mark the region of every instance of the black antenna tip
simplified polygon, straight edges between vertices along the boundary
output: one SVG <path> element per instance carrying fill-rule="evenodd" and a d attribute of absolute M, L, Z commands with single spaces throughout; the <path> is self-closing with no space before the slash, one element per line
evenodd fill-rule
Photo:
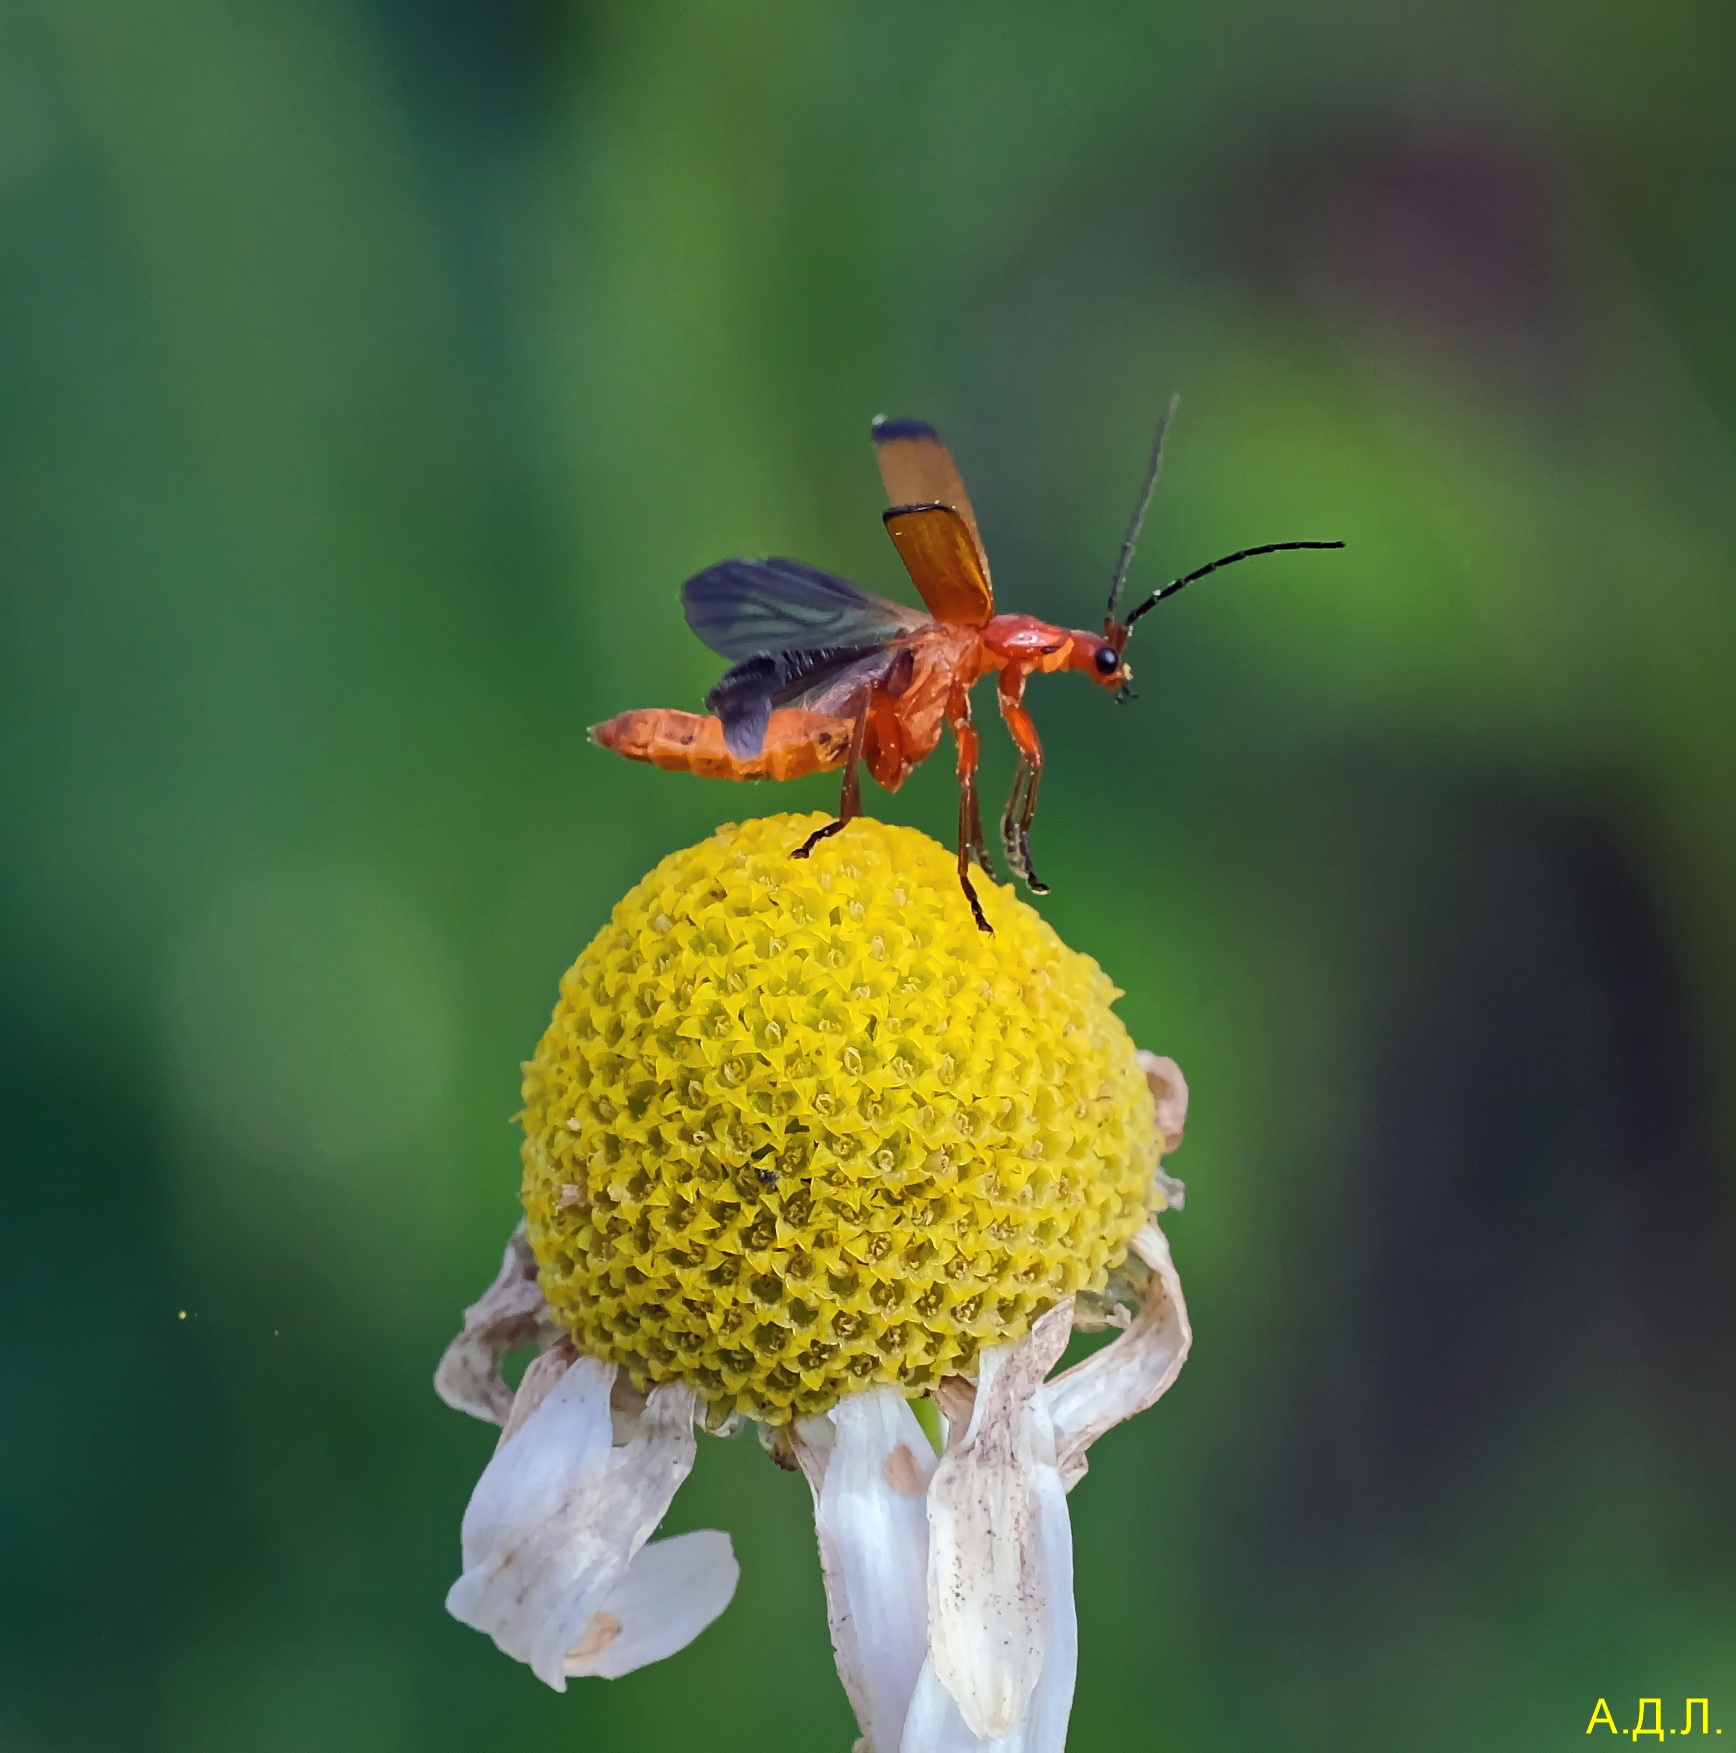
<path fill-rule="evenodd" d="M 1175 580 L 1149 596 L 1128 615 L 1122 625 L 1127 630 L 1159 603 L 1192 583 L 1226 567 L 1260 556 L 1289 551 L 1341 549 L 1347 545 L 1341 540 L 1321 541 L 1307 540 L 1264 544 L 1244 549 L 1219 558 Z"/>

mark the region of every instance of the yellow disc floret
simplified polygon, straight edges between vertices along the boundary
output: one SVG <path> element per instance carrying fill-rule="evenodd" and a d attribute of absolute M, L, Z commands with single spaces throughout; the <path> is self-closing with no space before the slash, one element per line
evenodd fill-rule
<path fill-rule="evenodd" d="M 823 818 L 784 815 L 729 827 L 664 861 L 629 894 L 562 981 L 560 1002 L 525 1077 L 524 1204 L 545 1298 L 583 1351 L 622 1364 L 638 1383 L 686 1380 L 721 1414 L 735 1408 L 774 1423 L 824 1410 L 852 1389 L 883 1381 L 918 1388 L 972 1368 L 981 1346 L 1015 1341 L 1062 1295 L 1101 1288 L 1145 1218 L 1159 1147 L 1147 1085 L 1112 1003 L 1119 994 L 1095 962 L 1068 949 L 1041 917 L 1007 890 L 978 879 L 993 936 L 976 929 L 948 852 L 918 832 L 861 818 L 799 862 L 790 853 Z"/>

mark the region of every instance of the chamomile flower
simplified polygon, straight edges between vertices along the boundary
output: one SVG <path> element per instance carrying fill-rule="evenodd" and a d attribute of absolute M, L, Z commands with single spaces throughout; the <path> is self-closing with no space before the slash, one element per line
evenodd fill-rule
<path fill-rule="evenodd" d="M 780 816 L 732 827 L 666 860 L 627 896 L 563 981 L 558 1008 L 525 1076 L 523 1224 L 435 1378 L 443 1398 L 504 1428 L 462 1523 L 463 1572 L 447 1605 L 558 1689 L 573 1675 L 619 1675 L 681 1649 L 727 1606 L 738 1572 L 726 1534 L 708 1531 L 649 1541 L 695 1459 L 696 1427 L 726 1431 L 745 1416 L 810 1485 L 838 1668 L 870 1753 L 932 1753 L 983 1746 L 1060 1753 L 1077 1656 L 1066 1492 L 1084 1475 L 1090 1442 L 1167 1391 L 1192 1338 L 1158 1214 L 1182 1201 L 1159 1159 L 1180 1140 L 1187 1088 L 1173 1062 L 1138 1053 L 1111 1008 L 1116 988 L 1007 889 L 986 887 L 987 935 L 960 903 L 952 858 L 924 835 L 863 819 L 794 862 L 814 819 Z M 1078 1366 L 1049 1377 L 1076 1325 L 1124 1329 Z M 514 1395 L 499 1373 L 507 1351 L 539 1348 Z"/>

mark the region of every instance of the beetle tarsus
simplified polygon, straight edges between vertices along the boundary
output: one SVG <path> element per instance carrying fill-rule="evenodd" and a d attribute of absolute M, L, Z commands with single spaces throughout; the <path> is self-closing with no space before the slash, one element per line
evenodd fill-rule
<path fill-rule="evenodd" d="M 791 857 L 805 860 L 822 841 L 840 832 L 848 823 L 848 819 L 841 817 L 828 822 L 813 832 L 801 845 L 792 852 Z"/>
<path fill-rule="evenodd" d="M 1018 768 L 1001 823 L 1002 838 L 1010 865 L 1033 894 L 1042 895 L 1050 892 L 1049 887 L 1035 872 L 1030 845 L 1030 827 L 1034 818 L 1040 768 L 1026 759 Z"/>
<path fill-rule="evenodd" d="M 968 790 L 961 792 L 960 825 L 958 852 L 958 874 L 961 887 L 970 906 L 977 925 L 982 932 L 992 935 L 993 929 L 986 918 L 970 878 L 970 860 L 973 848 L 970 829 L 972 793 Z M 975 849 L 979 862 L 983 856 L 979 845 Z M 985 871 L 994 880 L 994 873 L 984 864 Z"/>
<path fill-rule="evenodd" d="M 978 929 L 985 934 L 993 935 L 993 928 L 986 917 L 970 878 L 966 849 L 961 847 L 959 865 L 959 879 L 964 894 L 970 906 Z"/>
<path fill-rule="evenodd" d="M 806 859 L 822 841 L 838 833 L 862 812 L 859 767 L 865 742 L 868 707 L 864 703 L 855 721 L 845 761 L 838 818 L 815 830 L 791 855 L 798 859 Z"/>
<path fill-rule="evenodd" d="M 1032 860 L 1028 829 L 1021 829 L 1019 838 L 1021 857 L 1019 871 L 1030 892 L 1037 895 L 1047 895 L 1050 891 L 1049 886 L 1036 873 Z"/>

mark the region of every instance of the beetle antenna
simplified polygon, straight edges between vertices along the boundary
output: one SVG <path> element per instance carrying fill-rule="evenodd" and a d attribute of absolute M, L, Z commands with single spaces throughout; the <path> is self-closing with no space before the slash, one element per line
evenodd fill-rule
<path fill-rule="evenodd" d="M 1291 541 L 1251 547 L 1218 559 L 1176 580 L 1155 592 L 1132 611 L 1123 624 L 1123 632 L 1130 630 L 1135 622 L 1164 599 L 1173 595 L 1188 585 L 1220 569 L 1250 558 L 1281 551 L 1321 549 L 1342 549 L 1346 544 L 1342 541 Z"/>
<path fill-rule="evenodd" d="M 1160 473 L 1166 434 L 1179 406 L 1179 394 L 1172 395 L 1157 428 L 1147 471 L 1118 559 L 1111 586 L 1106 613 L 1106 630 L 1114 625 L 1118 602 Z"/>

